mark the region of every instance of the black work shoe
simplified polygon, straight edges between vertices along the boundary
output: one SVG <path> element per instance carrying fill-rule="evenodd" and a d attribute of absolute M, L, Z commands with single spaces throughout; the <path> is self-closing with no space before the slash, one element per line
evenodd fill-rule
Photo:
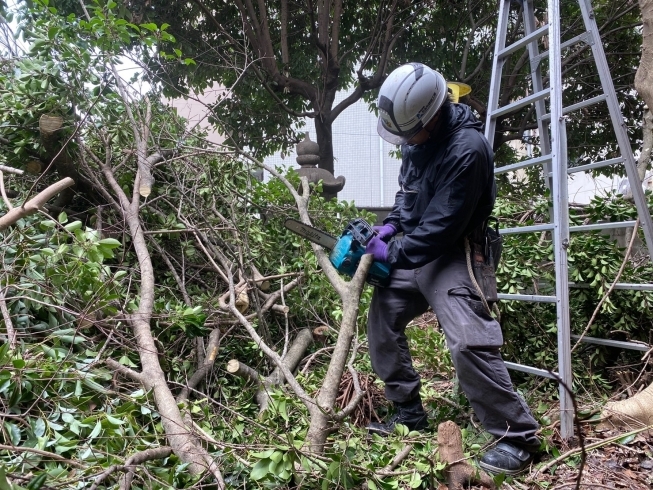
<path fill-rule="evenodd" d="M 384 437 L 394 432 L 394 429 L 397 424 L 405 425 L 410 431 L 420 431 L 424 429 L 428 426 L 427 416 L 421 403 L 421 399 L 416 399 L 409 402 L 401 403 L 395 403 L 396 413 L 386 422 L 379 423 L 373 422 L 368 425 L 368 433 L 373 434 L 377 434 Z"/>
<path fill-rule="evenodd" d="M 488 473 L 497 474 L 515 475 L 524 471 L 529 465 L 533 459 L 533 454 L 508 442 L 499 442 L 496 446 L 485 454 L 479 462 L 479 466 Z"/>

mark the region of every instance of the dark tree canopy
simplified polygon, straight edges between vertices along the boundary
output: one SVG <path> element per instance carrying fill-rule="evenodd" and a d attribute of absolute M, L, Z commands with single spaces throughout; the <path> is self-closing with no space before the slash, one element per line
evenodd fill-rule
<path fill-rule="evenodd" d="M 132 2 L 129 7 L 133 16 L 141 21 L 170 24 L 169 31 L 176 37 L 176 43 L 165 48 L 181 50 L 183 57 L 193 58 L 195 65 L 168 64 L 161 55 L 150 59 L 150 65 L 165 85 L 167 94 L 175 96 L 205 89 L 216 84 L 233 90 L 215 103 L 212 119 L 219 130 L 231 136 L 235 144 L 249 148 L 262 157 L 287 148 L 298 141 L 298 133 L 305 117 L 314 118 L 321 155 L 320 167 L 333 171 L 331 125 L 341 112 L 367 92 L 379 87 L 386 72 L 400 61 L 390 59 L 393 47 L 406 28 L 430 6 L 431 2 L 393 2 L 377 1 L 355 2 L 254 2 L 247 0 L 223 2 L 209 0 L 186 2 Z M 349 87 L 355 88 L 351 96 L 338 104 L 334 103 L 336 92 Z"/>

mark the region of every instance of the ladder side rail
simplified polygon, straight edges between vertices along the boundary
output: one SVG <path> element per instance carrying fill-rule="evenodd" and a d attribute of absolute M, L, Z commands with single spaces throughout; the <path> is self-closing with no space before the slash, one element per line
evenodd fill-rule
<path fill-rule="evenodd" d="M 493 148 L 496 128 L 496 119 L 492 114 L 498 107 L 503 67 L 506 59 L 498 55 L 505 46 L 510 8 L 510 0 L 501 0 L 497 25 L 497 32 L 492 68 L 485 129 L 485 137 Z"/>
<path fill-rule="evenodd" d="M 550 125 L 551 135 L 552 175 L 553 184 L 552 189 L 554 220 L 553 242 L 556 278 L 556 310 L 558 333 L 558 370 L 561 382 L 559 389 L 560 409 L 560 432 L 563 439 L 570 439 L 574 433 L 573 419 L 574 415 L 572 398 L 570 393 L 573 383 L 571 367 L 570 323 L 568 275 L 569 218 L 567 172 L 567 154 L 565 124 L 562 107 L 562 86 L 561 45 L 560 12 L 559 0 L 548 0 L 549 38 L 549 60 L 551 97 L 550 102 L 551 121 Z"/>
<path fill-rule="evenodd" d="M 535 104 L 540 142 L 540 147 L 542 155 L 550 155 L 551 151 L 549 130 L 548 125 L 544 118 L 547 113 L 544 100 L 537 100 Z M 535 61 L 539 55 L 539 50 L 537 41 L 533 41 L 528 46 L 529 57 L 531 61 L 531 72 L 533 91 L 536 93 L 544 90 L 541 69 L 539 61 Z M 536 20 L 534 11 L 533 0 L 526 0 L 523 4 L 523 16 L 525 33 L 528 34 L 536 30 Z M 552 164 L 550 160 L 543 163 L 544 177 L 547 189 L 552 190 L 552 182 L 550 176 L 552 171 L 551 166 Z M 550 214 L 553 219 L 553 214 L 551 209 Z"/>
<path fill-rule="evenodd" d="M 586 30 L 592 33 L 594 41 L 591 45 L 593 55 L 601 81 L 604 92 L 607 96 L 607 102 L 612 122 L 621 153 L 625 160 L 624 164 L 643 231 L 650 258 L 653 262 L 653 223 L 638 174 L 636 165 L 617 98 L 604 50 L 593 11 L 587 0 L 578 0 L 581 10 Z"/>

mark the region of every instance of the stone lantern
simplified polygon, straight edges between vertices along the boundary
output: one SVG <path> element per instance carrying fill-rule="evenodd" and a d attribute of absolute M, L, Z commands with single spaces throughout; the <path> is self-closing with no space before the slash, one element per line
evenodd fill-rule
<path fill-rule="evenodd" d="M 304 140 L 297 144 L 296 149 L 297 156 L 296 159 L 301 168 L 297 170 L 300 176 L 307 176 L 309 183 L 317 184 L 321 179 L 323 191 L 321 195 L 327 200 L 336 198 L 338 192 L 345 186 L 345 176 L 340 176 L 336 178 L 328 171 L 317 167 L 319 160 L 319 145 L 311 140 L 307 131 Z"/>

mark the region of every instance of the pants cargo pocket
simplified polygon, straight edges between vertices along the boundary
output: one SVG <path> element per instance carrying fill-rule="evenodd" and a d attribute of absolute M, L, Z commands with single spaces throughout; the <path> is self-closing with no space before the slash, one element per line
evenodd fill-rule
<path fill-rule="evenodd" d="M 480 350 L 497 351 L 504 344 L 500 325 L 488 312 L 477 294 L 467 287 L 457 287 L 448 290 L 450 306 L 455 322 L 460 326 L 461 350 Z"/>

